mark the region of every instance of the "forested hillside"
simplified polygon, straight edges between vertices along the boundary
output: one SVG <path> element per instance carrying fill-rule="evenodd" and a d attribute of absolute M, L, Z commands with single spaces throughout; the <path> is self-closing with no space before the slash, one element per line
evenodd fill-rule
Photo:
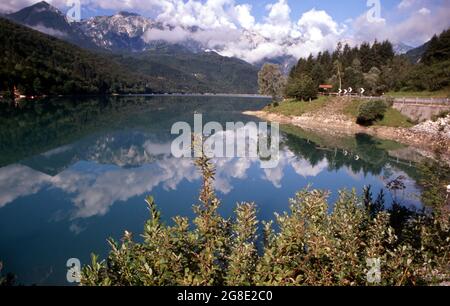
<path fill-rule="evenodd" d="M 224 57 L 212 52 L 195 54 L 178 46 L 172 46 L 170 50 L 156 49 L 134 55 L 118 55 L 107 53 L 97 53 L 89 51 L 2 18 L 0 18 L 0 51 L 3 56 L 0 59 L 0 90 L 10 96 L 15 86 L 22 94 L 31 95 L 54 94 L 87 94 L 132 93 L 191 92 L 200 93 L 257 93 L 257 69 L 251 65 L 238 59 Z"/>
<path fill-rule="evenodd" d="M 15 24 L 5 19 L 0 19 L 0 53 L 4 56 L 0 57 L 0 77 L 2 90 L 11 92 L 15 86 L 23 93 L 28 95 L 45 94 L 92 94 L 116 92 L 151 92 L 152 88 L 147 86 L 148 80 L 144 77 L 131 72 L 115 62 L 103 56 L 83 50 L 75 46 L 20 25 Z"/>
<path fill-rule="evenodd" d="M 163 46 L 160 48 L 155 48 L 139 54 L 121 56 L 117 58 L 120 63 L 132 70 L 148 76 L 158 76 L 168 81 L 164 85 L 164 91 L 190 92 L 239 93 L 257 93 L 257 75 L 258 69 L 250 64 L 238 59 L 224 57 L 214 52 L 207 52 L 193 53 L 178 44 L 173 46 Z"/>
<path fill-rule="evenodd" d="M 337 48 L 331 53 L 327 51 L 319 53 L 316 57 L 310 56 L 306 59 L 301 58 L 291 71 L 288 79 L 287 96 L 295 96 L 297 88 L 307 85 L 318 89 L 319 84 L 331 84 L 335 90 L 351 87 L 355 89 L 363 87 L 370 94 L 380 94 L 390 91 L 410 90 L 415 91 L 427 90 L 434 91 L 447 88 L 450 84 L 450 29 L 440 35 L 435 37 L 425 45 L 425 50 L 423 54 L 414 54 L 419 59 L 417 63 L 412 63 L 411 56 L 403 55 L 395 55 L 392 44 L 388 41 L 380 42 L 376 41 L 372 44 L 365 43 L 353 48 L 348 45 L 338 44 Z"/>

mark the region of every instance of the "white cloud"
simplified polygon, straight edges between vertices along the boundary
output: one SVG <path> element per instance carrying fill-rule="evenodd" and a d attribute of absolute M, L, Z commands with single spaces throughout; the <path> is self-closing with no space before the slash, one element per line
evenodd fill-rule
<path fill-rule="evenodd" d="M 43 1 L 41 0 L 1 0 L 0 3 L 0 12 L 5 12 L 9 13 L 17 11 L 23 8 L 34 4 Z M 66 7 L 67 0 L 44 0 L 48 3 L 56 7 L 57 7 L 61 8 Z"/>
<path fill-rule="evenodd" d="M 450 2 L 447 2 L 438 9 L 434 8 L 432 18 L 430 17 L 431 9 L 420 6 L 411 7 L 412 11 L 405 18 L 398 22 L 387 19 L 380 20 L 380 22 L 370 23 L 364 14 L 356 19 L 352 26 L 354 30 L 352 37 L 356 42 L 367 41 L 372 41 L 375 39 L 382 40 L 387 39 L 395 43 L 402 42 L 413 46 L 422 44 L 430 39 L 433 35 L 442 31 L 450 27 L 450 20 L 448 17 L 450 14 Z"/>
<path fill-rule="evenodd" d="M 415 0 L 403 0 L 399 3 L 398 8 L 401 9 L 405 9 L 411 7 L 415 2 Z"/>
<path fill-rule="evenodd" d="M 236 6 L 236 9 L 237 19 L 240 25 L 245 29 L 247 29 L 252 28 L 255 23 L 255 18 L 251 15 L 251 11 L 252 7 L 247 4 L 243 4 L 245 5 L 240 5 Z"/>
<path fill-rule="evenodd" d="M 20 197 L 31 195 L 37 193 L 51 181 L 51 177 L 45 174 L 36 171 L 21 165 L 11 165 L 0 169 L 0 208 Z"/>
<path fill-rule="evenodd" d="M 148 42 L 153 41 L 157 41 L 162 40 L 171 43 L 176 43 L 184 41 L 188 39 L 189 37 L 189 32 L 181 27 L 178 26 L 172 29 L 166 29 L 162 30 L 157 28 L 150 29 L 144 33 L 143 38 L 144 41 Z"/>
<path fill-rule="evenodd" d="M 310 162 L 304 159 L 300 159 L 302 160 L 296 160 L 292 162 L 291 161 L 291 165 L 294 169 L 296 173 L 304 177 L 304 178 L 311 177 L 315 177 L 321 173 L 328 168 L 329 164 L 327 160 L 325 159 L 324 159 L 314 166 L 312 166 Z"/>
<path fill-rule="evenodd" d="M 32 4 L 37 1 L 23 0 L 2 0 L 0 3 L 0 12 L 8 12 L 6 13 L 14 12 L 22 8 Z"/>
<path fill-rule="evenodd" d="M 259 61 L 265 58 L 287 55 L 291 55 L 295 57 L 305 56 L 312 52 L 316 53 L 324 49 L 330 49 L 334 47 L 345 27 L 334 21 L 332 17 L 323 11 L 313 9 L 304 13 L 298 21 L 293 21 L 290 16 L 291 10 L 286 0 L 280 0 L 266 6 L 267 14 L 259 23 L 251 13 L 252 6 L 246 4 L 236 5 L 234 0 L 209 0 L 203 3 L 193 0 L 185 2 L 180 0 L 166 0 L 159 3 L 160 14 L 156 16 L 157 21 L 172 25 L 176 27 L 161 29 L 150 29 L 143 36 L 144 41 L 163 40 L 170 42 L 181 42 L 187 40 L 196 41 L 225 56 L 240 58 L 252 63 Z M 200 30 L 192 32 L 186 29 L 195 25 Z"/>
<path fill-rule="evenodd" d="M 430 10 L 424 7 L 422 8 L 421 8 L 418 12 L 423 15 L 428 15 L 432 12 Z"/>
<path fill-rule="evenodd" d="M 62 32 L 58 30 L 48 27 L 43 26 L 45 25 L 39 24 L 38 25 L 31 27 L 34 29 L 40 32 L 44 33 L 48 35 L 53 36 L 60 38 L 63 38 L 67 36 L 67 33 Z"/>
<path fill-rule="evenodd" d="M 344 23 L 339 23 L 330 16 L 326 11 L 313 9 L 303 13 L 298 20 L 292 20 L 291 15 L 291 10 L 287 0 L 279 0 L 265 6 L 268 14 L 258 22 L 252 14 L 252 7 L 247 4 L 236 5 L 234 0 L 209 0 L 203 3 L 196 0 L 190 0 L 186 2 L 179 0 L 163 0 L 159 6 L 161 13 L 156 17 L 160 22 L 175 23 L 181 28 L 194 25 L 204 30 L 193 33 L 188 33 L 177 28 L 167 33 L 167 40 L 174 40 L 191 39 L 199 42 L 225 56 L 238 57 L 252 63 L 256 62 L 268 57 L 274 57 L 284 55 L 290 55 L 298 58 L 327 49 L 333 49 L 338 41 L 351 41 L 356 44 L 366 41 L 389 39 L 395 43 L 400 42 L 418 45 L 426 41 L 434 34 L 450 26 L 449 17 L 449 2 L 442 4 L 430 4 L 426 7 L 422 0 L 403 0 L 398 5 L 401 18 L 384 17 L 375 22 L 369 22 L 365 13 L 358 17 L 347 18 Z M 164 33 L 151 33 L 146 36 L 163 37 Z M 432 10 L 436 12 L 431 20 L 429 16 Z"/>
<path fill-rule="evenodd" d="M 286 1 L 287 0 L 280 0 L 276 3 L 266 5 L 266 10 L 269 11 L 268 17 L 265 19 L 271 24 L 276 25 L 280 25 L 289 26 L 291 22 L 290 17 L 291 10 L 289 6 Z"/>

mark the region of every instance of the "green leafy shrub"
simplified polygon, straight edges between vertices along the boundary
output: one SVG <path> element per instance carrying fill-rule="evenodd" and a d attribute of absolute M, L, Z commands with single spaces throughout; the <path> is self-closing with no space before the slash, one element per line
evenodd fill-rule
<path fill-rule="evenodd" d="M 388 108 L 385 102 L 381 100 L 372 100 L 367 102 L 361 103 L 358 109 L 357 122 L 359 124 L 366 125 L 370 125 L 375 121 L 383 119 L 384 115 Z"/>
<path fill-rule="evenodd" d="M 368 259 L 377 259 L 381 264 L 379 285 L 417 285 L 435 283 L 449 279 L 449 255 L 450 235 L 448 221 L 440 221 L 431 213 L 412 213 L 401 218 L 395 216 L 395 210 L 385 212 L 383 193 L 373 200 L 370 189 L 366 188 L 362 200 L 353 192 L 341 191 L 330 213 L 327 192 L 316 190 L 305 190 L 298 193 L 290 202 L 290 213 L 276 214 L 275 220 L 278 230 L 274 230 L 273 222 L 262 223 L 264 231 L 263 239 L 259 239 L 255 204 L 244 203 L 237 205 L 234 219 L 225 219 L 217 213 L 220 203 L 213 190 L 215 169 L 207 158 L 201 157 L 196 162 L 203 175 L 203 184 L 199 199 L 201 204 L 194 206 L 195 217 L 192 226 L 187 218 L 174 217 L 172 226 L 162 223 L 160 214 L 152 198 L 147 199 L 151 216 L 145 225 L 142 244 L 134 242 L 131 233 L 126 231 L 121 243 L 109 240 L 112 249 L 107 259 L 99 262 L 96 256 L 92 257 L 91 265 L 84 267 L 82 273 L 82 285 L 246 285 L 370 285 Z M 403 223 L 395 229 L 391 226 L 391 220 Z"/>

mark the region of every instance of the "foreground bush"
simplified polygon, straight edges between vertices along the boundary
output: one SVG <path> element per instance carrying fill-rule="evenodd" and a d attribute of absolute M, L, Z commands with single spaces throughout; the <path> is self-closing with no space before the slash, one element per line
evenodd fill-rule
<path fill-rule="evenodd" d="M 371 101 L 365 102 L 360 105 L 358 110 L 357 121 L 358 124 L 369 125 L 375 121 L 383 119 L 388 107 L 384 101 L 378 100 Z"/>
<path fill-rule="evenodd" d="M 380 259 L 380 285 L 414 285 L 438 283 L 449 279 L 449 218 L 436 218 L 439 210 L 432 214 L 410 212 L 395 203 L 389 212 L 384 210 L 384 197 L 382 193 L 373 201 L 369 187 L 365 190 L 363 199 L 357 197 L 355 192 L 342 192 L 330 213 L 327 192 L 315 190 L 299 192 L 290 202 L 290 213 L 276 215 L 277 231 L 271 222 L 263 224 L 264 236 L 259 239 L 255 204 L 243 203 L 237 206 L 234 220 L 226 219 L 217 214 L 220 203 L 213 190 L 214 168 L 205 157 L 196 161 L 203 174 L 203 184 L 199 199 L 201 203 L 193 207 L 196 215 L 192 226 L 187 218 L 175 217 L 172 226 L 162 223 L 159 212 L 152 198 L 147 199 L 151 215 L 144 228 L 143 243 L 134 243 L 131 233 L 126 231 L 121 243 L 109 240 L 112 249 L 106 261 L 99 262 L 95 255 L 92 259 L 92 264 L 84 268 L 82 274 L 82 285 L 370 285 L 377 274 L 368 264 L 370 259 Z M 393 182 L 391 188 L 398 188 L 399 183 Z"/>

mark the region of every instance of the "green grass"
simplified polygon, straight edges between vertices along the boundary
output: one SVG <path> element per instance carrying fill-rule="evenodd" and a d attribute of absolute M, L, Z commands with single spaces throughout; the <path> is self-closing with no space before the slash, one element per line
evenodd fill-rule
<path fill-rule="evenodd" d="M 285 100 L 277 106 L 271 105 L 267 106 L 264 110 L 272 113 L 290 116 L 300 116 L 306 113 L 313 113 L 325 107 L 331 98 L 322 96 L 317 99 L 310 102 L 298 101 L 290 99 L 291 100 Z M 382 120 L 376 121 L 373 125 L 377 126 L 400 127 L 405 127 L 405 128 L 413 126 L 413 124 L 409 122 L 408 118 L 393 108 L 388 108 L 387 112 Z M 359 106 L 363 101 L 357 99 L 355 100 L 351 100 L 344 109 L 344 114 L 356 121 Z"/>
<path fill-rule="evenodd" d="M 359 106 L 362 102 L 363 101 L 356 99 L 352 99 L 344 109 L 344 114 L 351 118 L 354 118 L 356 121 L 356 119 L 358 115 L 358 110 Z"/>
<path fill-rule="evenodd" d="M 310 102 L 300 101 L 295 100 L 291 99 L 285 100 L 277 106 L 269 105 L 263 110 L 273 113 L 280 114 L 288 116 L 300 116 L 304 114 L 316 111 L 326 106 L 329 99 L 329 97 L 322 96 L 317 99 Z"/>
<path fill-rule="evenodd" d="M 405 91 L 393 92 L 389 92 L 384 95 L 389 96 L 396 98 L 403 98 L 403 97 L 407 98 L 411 97 L 426 98 L 450 98 L 450 87 L 448 87 L 448 88 L 437 91 L 429 92 L 431 91 L 419 91 L 421 92 L 413 91 Z"/>
<path fill-rule="evenodd" d="M 375 126 L 399 127 L 408 128 L 414 125 L 409 121 L 408 117 L 404 116 L 401 112 L 393 108 L 388 108 L 382 120 L 376 121 L 372 124 Z M 358 111 L 359 105 L 366 101 L 356 100 L 352 100 L 344 109 L 344 114 L 356 121 L 358 115 Z"/>
<path fill-rule="evenodd" d="M 375 125 L 383 126 L 396 127 L 402 127 L 406 128 L 414 126 L 413 125 L 408 119 L 408 117 L 404 116 L 401 112 L 393 108 L 388 108 L 387 112 L 385 114 L 383 119 L 379 121 L 375 122 Z"/>

